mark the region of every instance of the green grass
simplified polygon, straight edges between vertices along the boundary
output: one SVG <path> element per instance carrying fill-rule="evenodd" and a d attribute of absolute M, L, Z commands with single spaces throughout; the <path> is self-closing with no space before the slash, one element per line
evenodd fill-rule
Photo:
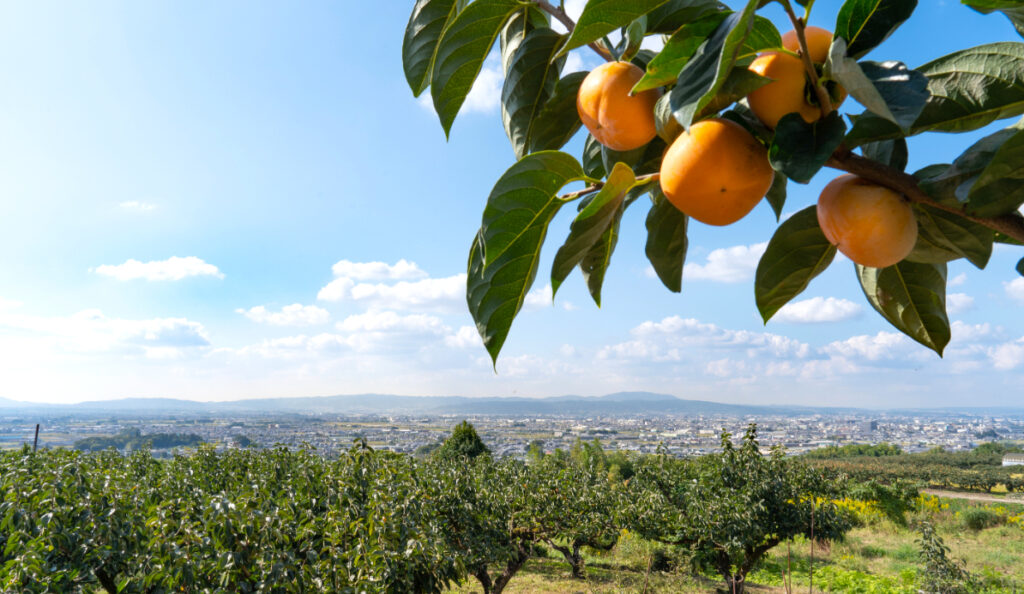
<path fill-rule="evenodd" d="M 533 559 L 514 577 L 505 591 L 511 593 L 675 593 L 679 592 L 710 593 L 718 591 L 722 584 L 716 575 L 690 575 L 679 553 L 663 546 L 626 535 L 612 552 L 597 554 L 587 553 L 586 580 L 571 579 L 567 563 L 555 551 L 548 551 L 546 556 Z M 853 529 L 843 543 L 836 543 L 824 550 L 818 546 L 814 551 L 813 591 L 854 594 L 910 594 L 918 591 L 918 574 L 922 567 L 916 542 L 918 535 L 912 528 L 876 519 L 868 525 Z M 1018 514 L 1024 507 L 942 499 L 948 507 L 930 515 L 940 534 L 951 550 L 951 556 L 965 561 L 967 568 L 981 580 L 984 593 L 1024 592 L 1024 526 L 1004 524 L 975 531 L 963 527 L 962 513 L 974 508 L 993 510 L 1002 506 Z M 795 591 L 807 592 L 811 582 L 810 543 L 799 538 L 788 547 L 784 544 L 772 550 L 762 565 L 748 576 L 748 591 L 756 593 L 786 593 L 783 575 L 789 573 Z M 677 566 L 668 571 L 647 571 L 648 562 L 655 550 L 661 548 Z M 471 579 L 454 590 L 460 593 L 481 592 L 478 582 Z"/>

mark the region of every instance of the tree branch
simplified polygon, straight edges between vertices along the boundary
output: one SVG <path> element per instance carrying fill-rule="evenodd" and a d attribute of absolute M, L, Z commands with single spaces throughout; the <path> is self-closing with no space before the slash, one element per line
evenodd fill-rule
<path fill-rule="evenodd" d="M 829 167 L 851 173 L 899 192 L 912 202 L 921 204 L 952 213 L 996 231 L 1024 243 L 1024 217 L 1014 214 L 1009 214 L 990 218 L 973 216 L 965 212 L 962 207 L 951 206 L 937 201 L 919 188 L 917 179 L 908 174 L 878 162 L 854 154 L 848 151 L 836 151 L 825 165 Z"/>
<path fill-rule="evenodd" d="M 534 0 L 537 7 L 551 15 L 566 27 L 568 33 L 571 34 L 575 27 L 575 22 L 568 16 L 563 7 L 559 6 L 557 7 L 553 5 L 547 0 Z M 595 43 L 591 43 L 587 45 L 600 56 L 607 61 L 616 61 L 609 50 Z"/>
<path fill-rule="evenodd" d="M 823 118 L 833 111 L 833 106 L 827 90 L 821 85 L 819 77 L 810 57 L 805 34 L 805 24 L 802 19 L 798 18 L 793 10 L 789 0 L 787 0 L 782 3 L 788 16 L 793 24 L 799 44 L 801 56 L 806 70 L 810 79 L 819 102 Z"/>
<path fill-rule="evenodd" d="M 604 187 L 605 182 L 597 181 L 580 190 L 565 194 L 559 197 L 562 201 L 571 201 L 598 190 Z M 633 187 L 660 180 L 660 173 L 653 173 L 635 177 L 636 183 Z"/>

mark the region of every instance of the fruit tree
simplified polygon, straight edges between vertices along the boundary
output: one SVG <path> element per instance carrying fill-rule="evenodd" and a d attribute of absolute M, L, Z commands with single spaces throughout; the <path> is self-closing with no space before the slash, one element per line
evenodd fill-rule
<path fill-rule="evenodd" d="M 1024 113 L 1024 42 L 1004 41 L 963 49 L 912 69 L 898 60 L 872 61 L 862 59 L 913 15 L 917 0 L 844 0 L 832 31 L 806 25 L 815 0 L 753 0 L 734 2 L 735 11 L 715 0 L 589 0 L 575 22 L 561 4 L 545 0 L 416 0 L 405 34 L 403 52 L 405 74 L 415 96 L 428 90 L 446 135 L 492 47 L 498 39 L 505 75 L 502 97 L 502 120 L 518 161 L 501 176 L 490 193 L 469 255 L 467 301 L 485 346 L 495 361 L 537 273 L 540 253 L 551 220 L 563 206 L 578 201 L 578 212 L 554 258 L 550 278 L 554 292 L 577 265 L 597 304 L 624 210 L 648 196 L 646 255 L 661 281 L 670 291 L 680 292 L 690 218 L 712 225 L 728 225 L 742 218 L 763 198 L 780 217 L 789 181 L 805 184 L 828 168 L 847 173 L 827 185 L 817 205 L 800 210 L 778 225 L 757 268 L 754 289 L 758 310 L 766 322 L 831 264 L 837 249 L 852 260 L 868 303 L 898 330 L 941 355 L 951 335 L 945 304 L 947 262 L 963 258 L 979 268 L 986 267 L 995 242 L 1024 246 L 1024 124 L 1018 123 L 983 138 L 951 161 L 907 173 L 907 138 L 918 134 L 967 132 Z M 981 13 L 1001 13 L 1024 36 L 1024 4 L 1011 0 L 961 0 Z M 587 46 L 607 62 L 590 72 L 562 73 L 568 52 Z M 776 2 L 784 9 L 792 29 L 783 33 L 757 11 Z M 561 150 L 583 126 L 588 133 L 579 159 Z M 866 109 L 860 113 L 839 113 L 848 95 Z M 663 43 L 658 53 L 640 47 L 647 36 L 659 36 Z M 1016 269 L 1024 276 L 1024 258 Z"/>

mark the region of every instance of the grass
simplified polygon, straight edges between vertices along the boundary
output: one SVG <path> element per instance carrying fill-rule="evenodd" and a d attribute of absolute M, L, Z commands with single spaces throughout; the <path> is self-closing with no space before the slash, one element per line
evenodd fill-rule
<path fill-rule="evenodd" d="M 597 554 L 587 552 L 586 580 L 571 579 L 568 565 L 555 551 L 548 551 L 546 556 L 531 559 L 511 581 L 505 592 L 569 594 L 584 593 L 710 593 L 721 591 L 722 583 L 717 575 L 691 575 L 679 560 L 670 571 L 646 571 L 653 550 L 663 547 L 626 534 L 612 552 Z M 922 568 L 915 530 L 876 518 L 850 532 L 844 542 L 834 544 L 826 550 L 815 547 L 813 576 L 814 592 L 832 592 L 853 594 L 914 593 L 918 591 L 918 575 Z M 943 499 L 929 512 L 918 512 L 931 518 L 954 558 L 963 560 L 969 570 L 981 580 L 984 593 L 1024 592 L 1024 524 L 1005 523 L 975 531 L 964 527 L 962 518 L 965 511 L 978 508 L 1012 515 L 1024 512 L 1024 505 L 990 504 L 954 499 Z M 798 539 L 788 547 L 784 544 L 773 549 L 759 568 L 748 576 L 748 591 L 755 593 L 785 593 L 783 574 L 791 570 L 794 591 L 807 592 L 811 581 L 810 545 L 806 540 Z M 460 593 L 481 592 L 478 582 L 471 579 L 453 590 Z M 671 551 L 666 551 L 670 560 L 678 556 Z"/>

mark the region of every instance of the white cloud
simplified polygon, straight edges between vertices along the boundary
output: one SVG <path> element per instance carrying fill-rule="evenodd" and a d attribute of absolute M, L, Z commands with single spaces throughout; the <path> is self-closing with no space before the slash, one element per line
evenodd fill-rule
<path fill-rule="evenodd" d="M 685 319 L 678 316 L 670 316 L 658 322 L 648 321 L 636 326 L 631 332 L 634 336 L 633 340 L 604 347 L 597 352 L 597 359 L 644 359 L 652 361 L 682 361 L 693 357 L 695 352 L 705 354 L 713 349 L 738 350 L 751 356 L 755 354 L 786 358 L 790 357 L 803 358 L 810 354 L 810 347 L 805 343 L 776 334 L 726 329 L 690 318 Z"/>
<path fill-rule="evenodd" d="M 947 313 L 952 314 L 958 314 L 971 309 L 974 303 L 974 298 L 964 293 L 953 293 L 948 295 L 947 296 Z"/>
<path fill-rule="evenodd" d="M 860 305 L 844 299 L 815 297 L 808 299 L 790 303 L 781 308 L 771 320 L 795 323 L 812 323 L 845 321 L 858 316 L 863 309 Z"/>
<path fill-rule="evenodd" d="M 482 345 L 481 338 L 476 328 L 472 326 L 461 326 L 456 333 L 445 337 L 444 342 L 447 346 L 460 349 L 473 347 Z"/>
<path fill-rule="evenodd" d="M 0 326 L 51 341 L 51 345 L 61 350 L 80 353 L 117 351 L 127 353 L 140 352 L 149 356 L 151 352 L 165 359 L 169 348 L 175 350 L 209 346 L 209 339 L 202 325 L 184 318 L 159 318 L 144 320 L 132 320 L 108 318 L 98 310 L 90 309 L 65 317 L 47 317 L 22 314 L 0 314 Z"/>
<path fill-rule="evenodd" d="M 415 314 L 403 316 L 391 311 L 372 311 L 361 314 L 351 315 L 336 324 L 337 330 L 349 333 L 374 332 L 380 333 L 395 332 L 441 334 L 447 331 L 446 327 L 438 317 L 421 314 Z"/>
<path fill-rule="evenodd" d="M 1018 277 L 1011 281 L 1004 283 L 1005 290 L 1008 296 L 1018 302 L 1024 303 L 1024 277 Z"/>
<path fill-rule="evenodd" d="M 764 242 L 748 246 L 743 245 L 717 249 L 709 253 L 705 264 L 686 263 L 684 270 L 684 278 L 695 280 L 708 280 L 716 282 L 731 283 L 742 282 L 753 278 L 758 262 L 768 243 Z"/>
<path fill-rule="evenodd" d="M 340 260 L 332 266 L 332 271 L 335 276 L 357 280 L 412 280 L 427 277 L 426 273 L 418 267 L 416 263 L 401 259 L 392 265 L 380 261 L 368 262 L 354 262 L 347 260 Z"/>
<path fill-rule="evenodd" d="M 128 210 L 138 212 L 147 212 L 155 210 L 158 206 L 155 204 L 133 200 L 131 201 L 124 201 L 119 203 L 119 207 Z"/>
<path fill-rule="evenodd" d="M 881 331 L 874 336 L 868 335 L 858 335 L 842 341 L 835 341 L 822 348 L 823 352 L 830 355 L 848 358 L 856 358 L 874 361 L 894 359 L 898 355 L 908 353 L 913 346 L 912 340 L 899 333 Z"/>
<path fill-rule="evenodd" d="M 355 286 L 355 282 L 349 278 L 340 278 L 332 281 L 322 288 L 320 290 L 317 295 L 318 300 L 334 302 L 343 300 L 349 298 L 351 289 Z"/>
<path fill-rule="evenodd" d="M 1024 364 L 1024 337 L 1015 341 L 1001 344 L 990 349 L 988 353 L 995 368 L 1001 370 L 1007 370 L 1012 369 Z"/>
<path fill-rule="evenodd" d="M 281 312 L 272 312 L 264 306 L 256 306 L 249 309 L 236 309 L 237 312 L 256 322 L 277 326 L 300 326 L 324 324 L 328 321 L 330 316 L 327 310 L 312 305 L 306 306 L 297 303 L 282 307 Z"/>
<path fill-rule="evenodd" d="M 463 273 L 445 278 L 429 278 L 412 282 L 405 281 L 390 285 L 362 283 L 352 286 L 348 296 L 351 300 L 365 304 L 368 308 L 401 310 L 418 309 L 427 309 L 443 311 L 461 311 L 464 307 L 466 281 L 467 275 Z"/>
<path fill-rule="evenodd" d="M 524 309 L 537 309 L 553 306 L 553 290 L 552 285 L 548 282 L 544 287 L 531 290 L 525 297 L 523 305 Z"/>
<path fill-rule="evenodd" d="M 123 281 L 128 280 L 143 279 L 149 281 L 176 281 L 195 276 L 212 276 L 218 278 L 224 278 L 224 274 L 215 266 L 204 261 L 198 257 L 191 256 L 187 257 L 172 257 L 162 261 L 141 262 L 131 258 L 121 265 L 102 265 L 94 269 L 95 273 Z"/>
<path fill-rule="evenodd" d="M 24 304 L 20 301 L 0 298 L 0 311 L 18 308 Z"/>
<path fill-rule="evenodd" d="M 960 273 L 948 281 L 947 286 L 950 287 L 955 287 L 963 285 L 966 281 L 967 277 L 966 273 Z"/>

